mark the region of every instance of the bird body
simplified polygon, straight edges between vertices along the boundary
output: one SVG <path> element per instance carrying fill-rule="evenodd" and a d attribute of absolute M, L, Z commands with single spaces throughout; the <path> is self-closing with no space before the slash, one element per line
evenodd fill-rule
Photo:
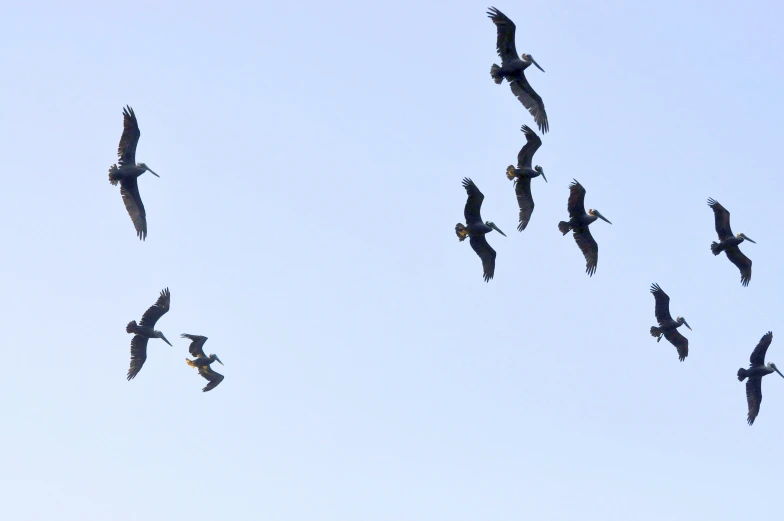
<path fill-rule="evenodd" d="M 131 342 L 131 361 L 127 376 L 128 380 L 134 379 L 141 369 L 147 358 L 147 344 L 149 339 L 156 338 L 164 340 L 167 344 L 171 345 L 162 332 L 154 329 L 157 322 L 164 314 L 168 312 L 170 305 L 170 293 L 167 287 L 161 293 L 155 304 L 146 310 L 139 324 L 134 320 L 128 323 L 126 327 L 126 332 L 134 335 Z"/>
<path fill-rule="evenodd" d="M 730 212 L 725 209 L 722 205 L 710 197 L 706 202 L 713 209 L 715 220 L 715 228 L 720 242 L 712 242 L 711 246 L 711 250 L 714 255 L 718 255 L 724 251 L 727 257 L 739 270 L 741 274 L 741 285 L 746 286 L 750 283 L 751 273 L 752 261 L 740 251 L 738 246 L 745 241 L 756 243 L 741 232 L 735 235 L 732 232 L 730 224 Z"/>
<path fill-rule="evenodd" d="M 749 425 L 753 424 L 760 410 L 760 406 L 762 398 L 761 385 L 761 380 L 763 376 L 776 372 L 784 378 L 784 374 L 779 371 L 774 363 L 770 362 L 765 366 L 765 358 L 766 352 L 772 341 L 772 332 L 768 331 L 761 339 L 750 356 L 750 365 L 748 369 L 744 368 L 740 368 L 737 373 L 738 380 L 742 382 L 747 379 L 746 386 L 747 403 L 748 407 L 747 422 Z"/>
<path fill-rule="evenodd" d="M 688 354 L 688 341 L 677 329 L 684 324 L 689 330 L 691 328 L 683 317 L 672 318 L 669 308 L 670 297 L 662 290 L 658 284 L 653 283 L 650 290 L 655 299 L 655 315 L 659 326 L 650 327 L 650 332 L 652 336 L 657 338 L 657 343 L 663 337 L 676 347 L 680 361 L 684 361 Z"/>
<path fill-rule="evenodd" d="M 483 222 L 480 211 L 484 196 L 470 178 L 464 178 L 462 184 L 468 195 L 464 211 L 464 216 L 467 224 L 458 223 L 455 227 L 456 234 L 461 242 L 469 236 L 471 246 L 483 262 L 483 277 L 486 282 L 493 278 L 494 273 L 496 253 L 486 240 L 485 235 L 494 230 L 506 236 L 495 224 L 490 221 Z"/>
<path fill-rule="evenodd" d="M 583 253 L 586 261 L 586 272 L 590 277 L 596 272 L 598 261 L 598 245 L 593 238 L 588 226 L 599 218 L 612 225 L 598 210 L 592 209 L 585 211 L 584 202 L 586 191 L 578 181 L 574 180 L 569 186 L 570 192 L 567 207 L 570 217 L 569 221 L 560 221 L 558 227 L 560 232 L 565 235 L 571 230 L 578 246 Z"/>

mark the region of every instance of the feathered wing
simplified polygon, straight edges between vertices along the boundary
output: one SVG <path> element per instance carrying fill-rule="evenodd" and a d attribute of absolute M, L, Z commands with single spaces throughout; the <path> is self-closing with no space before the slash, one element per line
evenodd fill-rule
<path fill-rule="evenodd" d="M 765 363 L 766 352 L 772 341 L 772 332 L 769 331 L 762 337 L 753 351 L 750 357 L 750 367 L 759 366 L 763 366 Z"/>
<path fill-rule="evenodd" d="M 123 124 L 123 131 L 118 148 L 119 166 L 136 165 L 135 155 L 138 142 L 140 136 L 140 132 L 135 114 L 133 110 L 130 106 L 126 106 L 123 110 L 124 121 Z"/>
<path fill-rule="evenodd" d="M 759 376 L 749 377 L 746 383 L 746 390 L 748 409 L 747 422 L 751 426 L 759 413 L 762 398 L 761 383 L 762 378 Z"/>
<path fill-rule="evenodd" d="M 585 189 L 578 181 L 575 180 L 569 185 L 570 191 L 567 207 L 570 218 L 578 217 L 586 215 L 584 200 L 586 193 Z"/>
<path fill-rule="evenodd" d="M 170 303 L 170 293 L 168 288 L 163 289 L 160 294 L 160 295 L 155 304 L 149 308 L 144 314 L 139 324 L 140 326 L 154 328 L 156 323 L 165 313 L 169 311 Z"/>
<path fill-rule="evenodd" d="M 746 256 L 740 250 L 737 246 L 730 246 L 725 249 L 726 257 L 740 270 L 741 276 L 741 284 L 744 286 L 748 286 L 751 276 L 751 271 L 752 261 Z"/>
<path fill-rule="evenodd" d="M 578 230 L 574 230 L 573 235 L 576 242 L 585 257 L 586 263 L 586 272 L 590 277 L 594 274 L 597 268 L 598 258 L 598 245 L 592 236 L 588 227 L 583 227 Z"/>
<path fill-rule="evenodd" d="M 672 319 L 669 308 L 670 297 L 662 290 L 658 284 L 654 283 L 651 287 L 651 292 L 654 296 L 655 300 L 655 315 L 659 325 L 667 322 L 671 322 Z"/>
<path fill-rule="evenodd" d="M 147 232 L 146 213 L 144 206 L 139 193 L 137 178 L 135 177 L 121 179 L 121 194 L 127 211 L 132 220 L 138 236 L 141 240 L 146 239 Z"/>
<path fill-rule="evenodd" d="M 469 226 L 473 223 L 482 223 L 481 212 L 481 207 L 484 197 L 484 196 L 478 188 L 470 178 L 464 178 L 462 182 L 463 187 L 466 189 L 468 196 L 464 211 L 464 216 L 466 220 L 466 225 Z"/>
<path fill-rule="evenodd" d="M 495 250 L 488 244 L 485 235 L 470 237 L 470 244 L 473 249 L 481 259 L 483 266 L 483 277 L 486 282 L 493 278 L 494 274 L 496 254 Z"/>
<path fill-rule="evenodd" d="M 516 25 L 506 16 L 495 7 L 490 7 L 487 13 L 497 28 L 497 41 L 496 46 L 497 52 L 502 61 L 502 66 L 508 63 L 519 59 L 516 49 L 515 40 Z"/>
<path fill-rule="evenodd" d="M 715 219 L 715 229 L 720 240 L 724 240 L 733 237 L 733 234 L 730 225 L 730 213 L 719 203 L 710 197 L 707 201 L 707 203 L 713 210 Z"/>
<path fill-rule="evenodd" d="M 510 79 L 510 87 L 513 93 L 533 117 L 540 131 L 546 134 L 549 130 L 549 125 L 543 101 L 541 97 L 536 93 L 527 80 L 523 71 L 519 71 L 514 79 Z"/>
<path fill-rule="evenodd" d="M 679 361 L 684 361 L 688 354 L 688 339 L 681 334 L 677 329 L 673 329 L 664 332 L 663 334 L 666 339 L 676 347 L 679 357 Z"/>
<path fill-rule="evenodd" d="M 198 368 L 199 374 L 209 382 L 203 389 L 203 392 L 207 392 L 213 389 L 221 383 L 224 378 L 224 376 L 216 372 L 208 365 Z"/>
<path fill-rule="evenodd" d="M 147 356 L 147 348 L 148 338 L 140 335 L 134 335 L 131 342 L 131 360 L 129 369 L 127 375 L 127 380 L 131 380 L 138 374 L 146 360 Z"/>
<path fill-rule="evenodd" d="M 527 125 L 523 125 L 520 130 L 525 133 L 526 142 L 518 154 L 518 168 L 531 168 L 532 166 L 533 156 L 538 149 L 542 144 L 541 138 L 529 127 Z"/>
<path fill-rule="evenodd" d="M 531 191 L 531 179 L 527 177 L 516 179 L 515 188 L 519 209 L 519 218 L 518 231 L 523 231 L 529 223 L 534 207 L 534 203 Z"/>
<path fill-rule="evenodd" d="M 181 334 L 181 337 L 190 339 L 192 341 L 189 347 L 189 351 L 191 355 L 197 358 L 208 358 L 203 351 L 203 347 L 208 338 L 204 336 L 187 334 Z"/>

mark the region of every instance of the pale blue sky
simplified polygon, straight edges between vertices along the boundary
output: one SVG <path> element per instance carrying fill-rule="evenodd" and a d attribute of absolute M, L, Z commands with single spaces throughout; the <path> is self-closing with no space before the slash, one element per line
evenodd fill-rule
<path fill-rule="evenodd" d="M 16 520 L 516 521 L 522 519 L 608 521 L 734 520 L 774 514 L 784 468 L 784 382 L 774 375 L 764 380 L 762 410 L 753 428 L 746 425 L 745 387 L 734 376 L 765 331 L 775 332 L 768 359 L 784 364 L 781 306 L 781 157 L 784 76 L 781 2 L 511 2 L 494 4 L 516 22 L 518 51 L 531 53 L 547 72 L 529 71 L 530 82 L 545 100 L 551 128 L 535 158 L 551 182 L 533 181 L 536 209 L 526 232 L 518 233 L 514 190 L 504 173 L 523 143 L 520 125 L 534 123 L 507 88 L 491 82 L 496 28 L 485 15 L 488 1 L 404 2 L 123 3 L 87 2 L 7 6 L 0 23 L 4 52 L 0 118 L 2 153 L 4 372 L 0 499 L 5 517 Z M 122 128 L 123 105 L 134 107 L 142 132 L 137 156 L 162 176 L 139 179 L 150 228 L 146 243 L 137 240 L 118 191 L 107 179 Z M 486 196 L 483 212 L 510 236 L 489 235 L 498 254 L 495 280 L 483 283 L 480 260 L 452 231 L 463 218 L 463 176 L 471 176 Z M 593 225 L 600 251 L 597 275 L 589 279 L 574 240 L 558 233 L 572 177 L 587 187 L 586 206 L 600 209 L 614 224 Z M 146 365 L 134 381 L 126 382 L 130 338 L 123 327 L 140 316 L 166 285 L 172 292 L 171 311 L 157 323 L 175 346 L 152 340 Z M 759 242 L 742 248 L 755 263 L 751 285 L 741 288 L 737 268 L 708 250 L 714 234 L 709 195 L 731 210 L 733 227 Z M 690 356 L 679 364 L 675 348 L 648 335 L 654 317 L 650 283 L 658 282 L 689 322 Z M 186 363 L 184 332 L 207 335 L 206 349 L 224 360 L 222 386 L 204 395 L 204 382 Z"/>

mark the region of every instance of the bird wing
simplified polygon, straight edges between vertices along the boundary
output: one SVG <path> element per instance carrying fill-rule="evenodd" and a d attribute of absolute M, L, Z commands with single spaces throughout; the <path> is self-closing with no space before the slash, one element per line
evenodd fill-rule
<path fill-rule="evenodd" d="M 521 69 L 510 82 L 510 87 L 513 93 L 534 118 L 540 131 L 546 134 L 549 130 L 549 125 L 545 109 L 542 98 L 536 93 L 527 80 Z"/>
<path fill-rule="evenodd" d="M 484 196 L 478 188 L 470 178 L 464 178 L 462 182 L 463 187 L 466 189 L 468 196 L 464 211 L 464 215 L 466 220 L 466 225 L 469 226 L 473 223 L 483 223 L 480 211 Z"/>
<path fill-rule="evenodd" d="M 147 358 L 147 348 L 148 338 L 140 335 L 134 335 L 131 342 L 131 360 L 129 369 L 127 375 L 127 379 L 129 381 L 135 377 L 141 369 Z"/>
<path fill-rule="evenodd" d="M 211 369 L 210 365 L 198 367 L 199 374 L 209 382 L 203 389 L 203 393 L 209 391 L 213 389 L 221 383 L 224 378 L 224 376 L 218 373 Z"/>
<path fill-rule="evenodd" d="M 724 240 L 733 237 L 733 234 L 730 225 L 730 213 L 719 203 L 710 197 L 707 201 L 707 203 L 713 210 L 715 218 L 715 228 L 720 240 Z"/>
<path fill-rule="evenodd" d="M 515 36 L 516 26 L 507 16 L 494 7 L 490 7 L 487 13 L 497 28 L 497 42 L 496 44 L 497 52 L 502 61 L 502 66 L 512 61 L 519 59 L 516 49 L 515 42 Z"/>
<path fill-rule="evenodd" d="M 542 144 L 541 138 L 529 127 L 527 125 L 523 125 L 521 129 L 524 133 L 526 137 L 526 143 L 521 149 L 518 155 L 518 168 L 531 168 L 532 164 L 532 159 L 534 154 Z"/>
<path fill-rule="evenodd" d="M 579 217 L 586 214 L 584 202 L 586 191 L 582 185 L 574 179 L 573 182 L 569 185 L 570 193 L 567 206 L 570 218 Z"/>
<path fill-rule="evenodd" d="M 126 209 L 131 218 L 139 238 L 143 240 L 146 239 L 147 232 L 146 213 L 138 188 L 137 177 L 129 177 L 121 180 L 121 192 Z"/>
<path fill-rule="evenodd" d="M 672 319 L 669 308 L 670 297 L 662 290 L 658 284 L 653 283 L 650 290 L 655 299 L 655 315 L 657 320 L 660 325 L 666 322 L 672 321 Z"/>
<path fill-rule="evenodd" d="M 128 106 L 123 109 L 124 122 L 123 123 L 123 131 L 118 148 L 119 163 L 121 167 L 123 166 L 136 164 L 135 155 L 140 133 L 137 120 L 133 109 Z"/>
<path fill-rule="evenodd" d="M 153 328 L 158 320 L 167 312 L 169 311 L 170 305 L 170 293 L 167 287 L 161 291 L 160 295 L 155 304 L 148 309 L 144 314 L 139 324 L 140 326 Z"/>
<path fill-rule="evenodd" d="M 761 339 L 751 354 L 750 359 L 751 367 L 756 366 L 763 366 L 765 363 L 765 358 L 766 352 L 772 341 L 772 332 L 768 331 Z"/>
<path fill-rule="evenodd" d="M 596 271 L 598 260 L 598 245 L 592 236 L 588 227 L 583 227 L 578 230 L 574 230 L 573 235 L 578 246 L 583 253 L 586 260 L 586 273 L 592 276 Z"/>
<path fill-rule="evenodd" d="M 189 351 L 191 355 L 197 358 L 208 358 L 203 351 L 203 347 L 208 338 L 204 336 L 187 334 L 181 334 L 181 337 L 190 339 L 192 341 L 189 347 Z"/>
<path fill-rule="evenodd" d="M 531 218 L 534 207 L 534 203 L 531 191 L 531 179 L 527 177 L 516 179 L 515 188 L 519 209 L 519 220 L 518 231 L 523 231 L 526 227 Z"/>
<path fill-rule="evenodd" d="M 482 236 L 474 236 L 470 237 L 470 244 L 482 261 L 483 267 L 483 275 L 486 282 L 493 278 L 494 274 L 496 253 L 494 249 L 488 243 L 485 236 L 481 235 Z"/>
<path fill-rule="evenodd" d="M 665 331 L 663 336 L 671 343 L 676 347 L 679 356 L 679 360 L 682 361 L 688 356 L 688 339 L 681 334 L 677 329 Z"/>
<path fill-rule="evenodd" d="M 725 249 L 727 257 L 733 264 L 739 268 L 741 275 L 741 282 L 743 286 L 747 286 L 750 282 L 752 261 L 746 256 L 740 250 L 737 246 L 732 246 Z"/>
<path fill-rule="evenodd" d="M 755 377 L 750 377 L 746 384 L 746 391 L 748 407 L 748 412 L 747 421 L 749 425 L 752 425 L 759 412 L 762 398 L 761 385 L 761 379 L 760 375 Z"/>

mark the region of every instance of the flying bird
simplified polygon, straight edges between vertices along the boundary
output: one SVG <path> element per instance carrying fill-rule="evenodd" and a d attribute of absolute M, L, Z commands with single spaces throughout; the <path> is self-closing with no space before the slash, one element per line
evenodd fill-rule
<path fill-rule="evenodd" d="M 224 376 L 214 371 L 210 366 L 215 360 L 222 365 L 223 364 L 216 354 L 205 355 L 203 348 L 204 343 L 207 341 L 207 337 L 198 335 L 182 334 L 181 337 L 190 339 L 192 341 L 189 347 L 189 352 L 196 358 L 193 360 L 186 358 L 186 362 L 190 367 L 194 367 L 198 369 L 199 374 L 209 382 L 203 389 L 204 392 L 210 391 L 220 384 L 224 378 Z"/>
<path fill-rule="evenodd" d="M 568 222 L 562 221 L 558 224 L 559 231 L 565 236 L 571 229 L 578 246 L 583 253 L 586 260 L 586 272 L 591 276 L 596 272 L 598 260 L 598 245 L 590 233 L 589 225 L 599 218 L 612 225 L 598 210 L 590 209 L 586 214 L 584 203 L 586 191 L 578 181 L 574 180 L 569 186 L 570 194 L 567 207 L 571 218 Z"/>
<path fill-rule="evenodd" d="M 136 150 L 140 135 L 138 124 L 134 111 L 130 106 L 126 106 L 123 110 L 124 121 L 121 139 L 118 147 L 119 165 L 112 165 L 109 170 L 109 180 L 112 185 L 120 184 L 123 201 L 134 225 L 138 237 L 142 240 L 146 239 L 147 229 L 146 212 L 138 188 L 138 177 L 147 171 L 158 177 L 161 177 L 149 168 L 145 163 L 136 163 Z"/>
<path fill-rule="evenodd" d="M 539 70 L 544 71 L 529 53 L 518 56 L 515 43 L 515 36 L 516 26 L 508 17 L 494 7 L 490 7 L 487 14 L 497 27 L 497 52 L 502 61 L 502 65 L 492 64 L 490 73 L 496 84 L 500 84 L 506 78 L 513 93 L 531 114 L 541 132 L 546 133 L 550 130 L 542 98 L 533 89 L 526 78 L 524 72 L 531 64 L 535 65 Z"/>
<path fill-rule="evenodd" d="M 521 149 L 518 155 L 518 165 L 516 169 L 514 165 L 508 165 L 506 173 L 508 178 L 515 181 L 515 189 L 517 197 L 519 209 L 520 209 L 518 231 L 523 231 L 530 220 L 534 207 L 534 203 L 531 191 L 531 179 L 541 175 L 543 179 L 547 182 L 543 169 L 538 165 L 532 168 L 532 159 L 534 154 L 542 144 L 542 142 L 538 135 L 527 125 L 523 125 L 520 129 L 524 132 L 526 139 L 526 143 Z"/>
<path fill-rule="evenodd" d="M 742 253 L 738 247 L 744 240 L 757 244 L 743 233 L 739 233 L 734 237 L 730 225 L 730 213 L 719 203 L 710 197 L 706 203 L 712 208 L 715 218 L 715 228 L 720 241 L 718 243 L 714 241 L 711 245 L 711 250 L 714 255 L 718 255 L 724 250 L 728 259 L 740 269 L 741 277 L 741 284 L 745 287 L 750 283 L 752 261 Z"/>
<path fill-rule="evenodd" d="M 683 317 L 679 316 L 674 320 L 672 319 L 669 308 L 670 297 L 662 290 L 658 284 L 653 283 L 650 290 L 655 299 L 655 314 L 659 327 L 655 326 L 651 327 L 650 332 L 652 336 L 657 338 L 658 343 L 663 336 L 672 344 L 676 347 L 680 361 L 684 361 L 688 354 L 688 340 L 676 330 L 682 325 L 684 325 L 691 330 L 691 328 Z"/>
<path fill-rule="evenodd" d="M 468 195 L 464 211 L 466 226 L 459 222 L 455 227 L 455 231 L 460 241 L 464 241 L 466 237 L 470 237 L 470 245 L 482 261 L 483 267 L 484 279 L 487 283 L 494 275 L 496 252 L 487 242 L 485 235 L 494 230 L 507 237 L 492 221 L 482 222 L 480 211 L 484 196 L 470 178 L 464 178 L 462 184 Z"/>
<path fill-rule="evenodd" d="M 747 378 L 746 391 L 748 406 L 748 411 L 747 422 L 751 426 L 759 413 L 762 398 L 761 385 L 761 381 L 762 377 L 775 372 L 784 377 L 772 361 L 765 366 L 765 358 L 766 352 L 772 341 L 772 332 L 768 332 L 761 339 L 753 351 L 750 357 L 750 364 L 749 369 L 741 368 L 737 371 L 738 380 L 742 382 Z"/>
<path fill-rule="evenodd" d="M 159 338 L 171 346 L 171 344 L 166 338 L 162 332 L 154 329 L 155 324 L 163 315 L 169 311 L 170 305 L 170 293 L 167 287 L 161 293 L 155 304 L 146 311 L 138 325 L 135 320 L 128 323 L 126 327 L 126 332 L 134 335 L 131 342 L 131 358 L 130 367 L 127 374 L 127 379 L 131 380 L 138 374 L 146 360 L 147 356 L 147 344 L 149 339 L 154 338 Z"/>

